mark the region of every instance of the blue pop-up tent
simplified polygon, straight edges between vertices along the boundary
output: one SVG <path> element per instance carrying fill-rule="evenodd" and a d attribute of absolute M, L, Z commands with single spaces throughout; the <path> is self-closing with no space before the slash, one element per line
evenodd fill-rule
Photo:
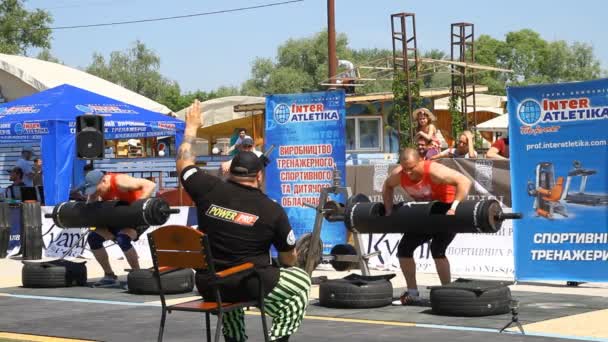
<path fill-rule="evenodd" d="M 185 123 L 178 119 L 159 113 L 151 111 L 69 85 L 65 84 L 11 102 L 0 105 L 0 144 L 29 143 L 40 142 L 43 165 L 43 177 L 45 201 L 47 205 L 53 205 L 68 200 L 74 162 L 76 158 L 75 143 L 76 117 L 85 114 L 104 115 L 105 127 L 104 138 L 109 139 L 141 138 L 163 136 L 175 136 L 177 147 L 181 143 Z"/>

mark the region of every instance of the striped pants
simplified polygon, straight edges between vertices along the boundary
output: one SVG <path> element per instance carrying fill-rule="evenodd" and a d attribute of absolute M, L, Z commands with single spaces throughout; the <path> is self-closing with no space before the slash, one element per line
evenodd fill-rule
<path fill-rule="evenodd" d="M 308 303 L 308 299 L 311 282 L 310 278 L 304 270 L 296 267 L 289 268 L 281 268 L 279 280 L 277 284 L 272 290 L 264 299 L 264 308 L 267 316 L 272 317 L 273 321 L 269 339 L 273 341 L 285 336 L 291 335 L 297 330 L 300 325 L 306 310 Z M 223 321 L 223 334 L 232 340 L 237 341 L 246 341 L 248 337 L 245 330 L 244 309 L 239 309 L 224 314 Z"/>

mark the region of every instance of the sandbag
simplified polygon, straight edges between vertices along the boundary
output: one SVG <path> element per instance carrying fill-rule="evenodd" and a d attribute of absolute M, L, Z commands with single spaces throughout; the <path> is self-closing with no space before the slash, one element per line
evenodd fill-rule
<path fill-rule="evenodd" d="M 40 262 L 23 262 L 22 275 L 22 281 L 23 287 L 32 288 L 46 288 L 79 286 L 87 286 L 87 273 L 86 262 L 72 262 L 67 260 L 59 259 L 59 260 Z"/>
<path fill-rule="evenodd" d="M 352 274 L 341 279 L 332 279 L 321 283 L 319 287 L 319 304 L 324 307 L 335 308 L 376 308 L 391 305 L 393 298 L 393 287 L 390 279 L 394 277 L 394 274 L 379 276 L 364 276 L 356 274 Z"/>
<path fill-rule="evenodd" d="M 161 281 L 164 294 L 176 294 L 189 292 L 193 292 L 194 282 L 194 273 L 192 269 L 178 269 L 161 274 Z M 160 293 L 157 282 L 151 269 L 132 270 L 127 277 L 128 292 L 135 294 L 158 294 Z"/>
<path fill-rule="evenodd" d="M 451 283 L 441 286 L 436 286 L 430 287 L 430 299 L 433 314 L 450 316 L 473 317 L 495 315 L 508 313 L 510 310 L 510 304 L 512 299 L 510 290 L 506 283 L 463 279 L 459 279 Z"/>

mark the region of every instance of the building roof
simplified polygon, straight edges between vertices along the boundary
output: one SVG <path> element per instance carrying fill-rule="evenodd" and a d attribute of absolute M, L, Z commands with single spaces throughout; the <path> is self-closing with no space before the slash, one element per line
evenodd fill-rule
<path fill-rule="evenodd" d="M 169 108 L 144 96 L 80 70 L 60 64 L 22 56 L 0 54 L 0 76 L 1 92 L 7 102 L 64 84 L 68 84 L 108 97 L 130 104 L 149 110 L 166 114 L 172 112 Z"/>
<path fill-rule="evenodd" d="M 504 114 L 506 106 L 507 98 L 506 96 L 501 96 L 477 93 L 475 97 L 476 111 L 479 112 L 485 111 L 486 112 L 491 112 L 497 114 Z M 446 97 L 435 100 L 434 105 L 434 110 L 449 110 L 449 97 Z M 473 104 L 472 97 L 467 97 L 467 113 L 473 113 Z M 460 107 L 460 103 L 458 103 L 458 107 Z"/>
<path fill-rule="evenodd" d="M 202 102 L 203 122 L 203 128 L 220 124 L 225 122 L 239 119 L 253 115 L 261 114 L 265 104 L 265 97 L 239 96 L 229 96 L 215 99 Z M 247 111 L 239 111 L 235 112 L 234 108 L 237 106 L 249 105 L 252 104 L 257 104 L 261 106 L 261 110 L 255 109 Z M 188 107 L 176 112 L 177 117 L 183 120 L 185 120 L 186 111 Z"/>

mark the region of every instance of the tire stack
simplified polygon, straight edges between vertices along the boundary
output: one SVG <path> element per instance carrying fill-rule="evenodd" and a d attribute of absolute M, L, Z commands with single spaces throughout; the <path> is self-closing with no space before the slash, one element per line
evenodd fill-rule
<path fill-rule="evenodd" d="M 394 277 L 394 274 L 379 276 L 364 276 L 356 274 L 351 274 L 341 279 L 328 280 L 320 284 L 319 291 L 319 304 L 324 307 L 335 308 L 376 308 L 391 305 L 393 298 L 393 288 L 390 279 Z"/>
<path fill-rule="evenodd" d="M 22 281 L 23 287 L 30 288 L 53 288 L 60 287 L 83 286 L 87 286 L 87 271 L 85 262 L 78 263 L 60 259 L 60 260 L 40 262 L 31 262 L 23 261 L 24 265 L 22 269 Z"/>
<path fill-rule="evenodd" d="M 43 243 L 42 236 L 42 217 L 40 203 L 33 201 L 35 202 L 25 202 L 21 204 L 21 218 L 22 222 L 21 235 L 21 244 L 23 259 L 26 260 L 38 260 L 42 258 L 42 247 Z"/>
<path fill-rule="evenodd" d="M 459 279 L 447 285 L 430 287 L 430 300 L 433 313 L 439 315 L 466 317 L 477 317 L 504 314 L 510 312 L 512 299 L 510 290 L 507 283 L 503 282 L 484 281 L 464 279 Z"/>
<path fill-rule="evenodd" d="M 194 287 L 194 273 L 192 269 L 178 269 L 161 274 L 161 281 L 164 294 L 174 294 L 192 292 Z M 159 294 L 160 291 L 152 269 L 142 269 L 131 271 L 127 277 L 128 293 L 139 294 Z"/>
<path fill-rule="evenodd" d="M 8 247 L 10 239 L 10 211 L 9 204 L 5 202 L 0 202 L 0 258 L 5 258 L 7 255 Z"/>

